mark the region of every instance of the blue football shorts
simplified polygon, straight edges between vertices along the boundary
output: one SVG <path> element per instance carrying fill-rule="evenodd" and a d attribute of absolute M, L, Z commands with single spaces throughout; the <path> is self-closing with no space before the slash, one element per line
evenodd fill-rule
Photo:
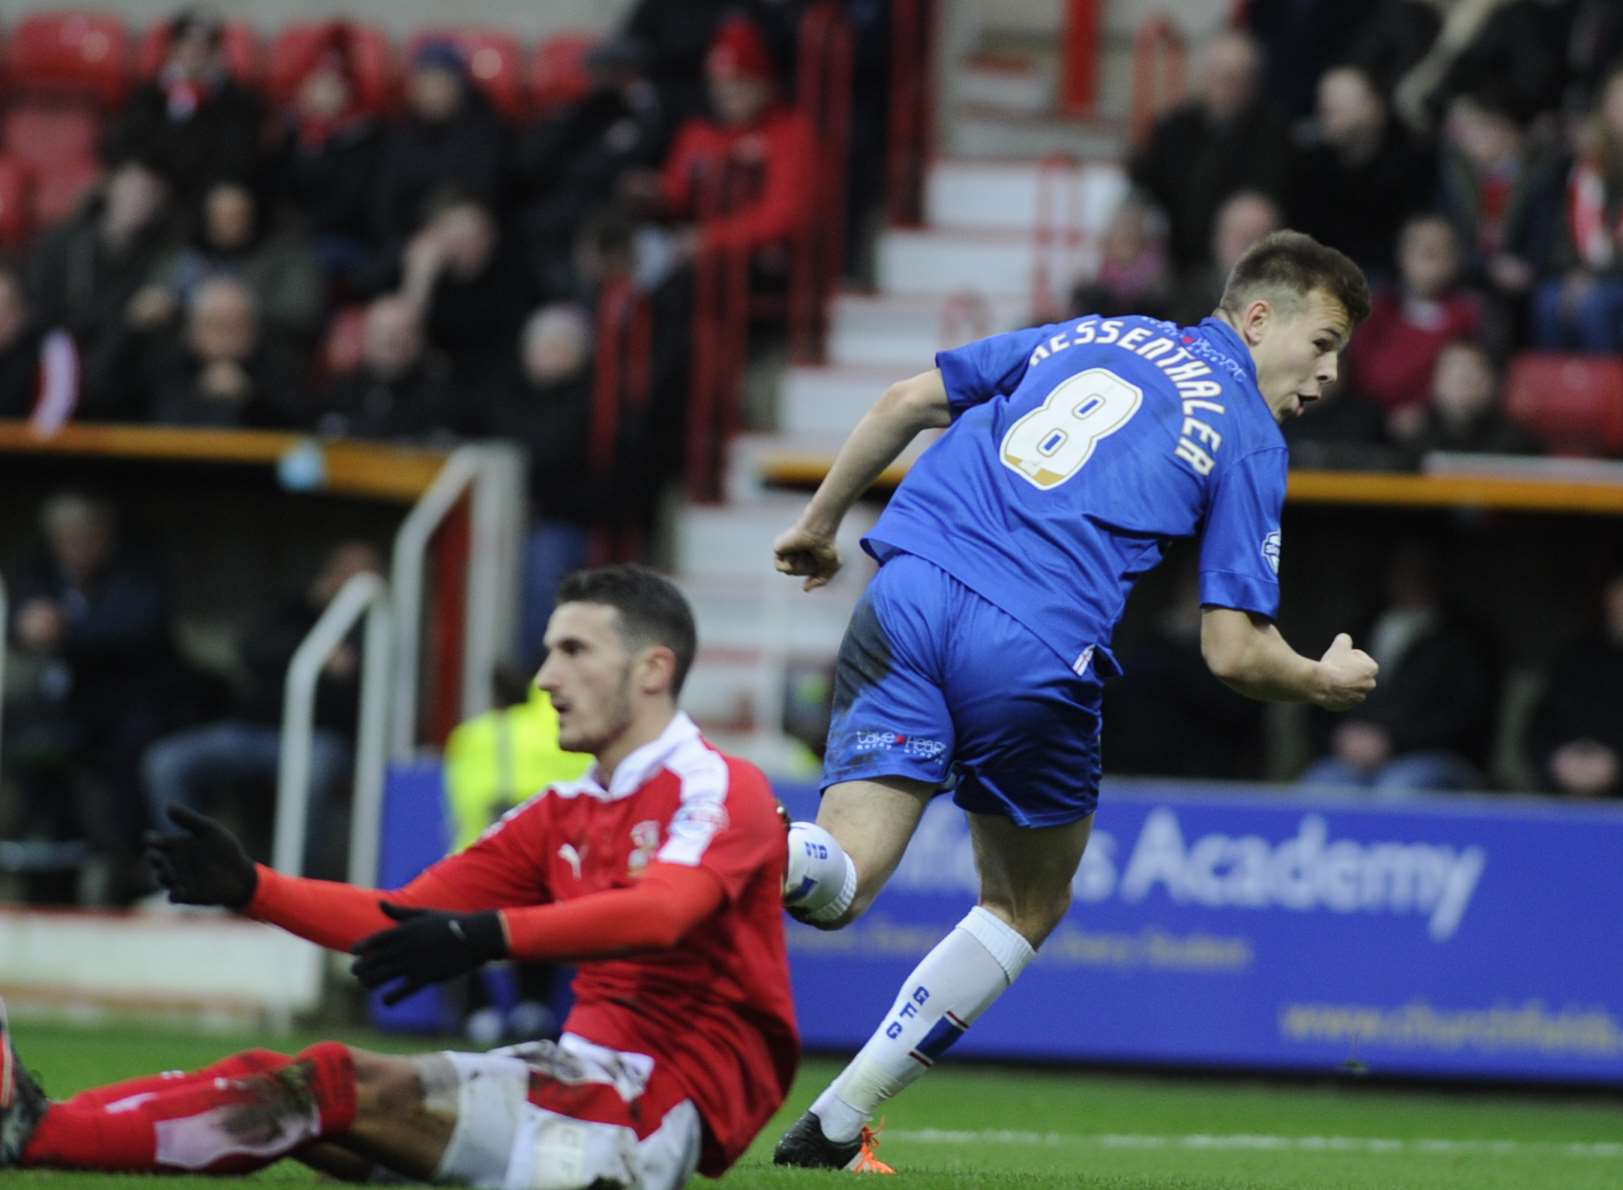
<path fill-rule="evenodd" d="M 884 563 L 855 608 L 836 661 L 833 709 L 821 789 L 846 781 L 894 776 L 921 780 L 953 789 L 955 803 L 970 812 L 1005 816 L 1019 826 L 1045 827 L 1078 821 L 1095 811 L 1100 777 L 1100 684 L 1090 671 L 1079 676 L 1025 626 L 933 564 L 910 554 L 897 553 Z"/>

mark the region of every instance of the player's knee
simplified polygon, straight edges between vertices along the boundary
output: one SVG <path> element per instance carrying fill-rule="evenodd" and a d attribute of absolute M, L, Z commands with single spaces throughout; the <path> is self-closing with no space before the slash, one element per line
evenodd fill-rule
<path fill-rule="evenodd" d="M 357 1106 L 360 1112 L 374 1111 L 381 1114 L 400 1115 L 421 1105 L 423 1101 L 423 1087 L 415 1064 L 412 1059 L 353 1050 Z"/>
<path fill-rule="evenodd" d="M 278 1070 L 287 1064 L 288 1060 L 283 1054 L 267 1049 L 254 1048 L 240 1052 L 231 1060 L 236 1071 L 240 1072 L 236 1077 L 243 1077 Z"/>
<path fill-rule="evenodd" d="M 1071 895 L 1068 887 L 1049 895 L 1028 897 L 1017 901 L 983 898 L 982 905 L 1020 933 L 1033 949 L 1037 949 L 1065 918 L 1071 905 Z"/>
<path fill-rule="evenodd" d="M 1030 916 L 1029 926 L 1021 931 L 1033 948 L 1038 948 L 1066 917 L 1073 901 L 1068 885 L 1064 890 L 1044 899 Z"/>

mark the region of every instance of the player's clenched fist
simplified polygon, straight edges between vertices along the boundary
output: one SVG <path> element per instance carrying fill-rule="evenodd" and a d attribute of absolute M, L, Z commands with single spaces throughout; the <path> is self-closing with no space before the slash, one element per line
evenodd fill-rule
<path fill-rule="evenodd" d="M 1315 702 L 1324 709 L 1342 711 L 1362 703 L 1375 687 L 1379 666 L 1367 653 L 1354 647 L 1348 634 L 1342 633 L 1337 635 L 1319 663 L 1320 688 Z"/>
<path fill-rule="evenodd" d="M 809 591 L 825 585 L 839 570 L 842 564 L 832 532 L 821 532 L 798 523 L 779 537 L 774 545 L 775 565 L 779 572 L 787 575 L 807 577 L 802 589 Z"/>

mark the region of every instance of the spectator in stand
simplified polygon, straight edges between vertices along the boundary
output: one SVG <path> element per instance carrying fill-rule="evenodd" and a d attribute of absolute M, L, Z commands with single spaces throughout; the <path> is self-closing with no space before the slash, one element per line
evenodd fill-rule
<path fill-rule="evenodd" d="M 275 168 L 281 201 L 307 234 L 328 279 L 342 288 L 355 289 L 376 271 L 377 236 L 376 219 L 377 187 L 385 139 L 374 113 L 365 108 L 355 82 L 351 27 L 334 21 L 321 37 L 299 82 L 292 104 L 283 117 L 285 129 Z"/>
<path fill-rule="evenodd" d="M 1379 798 L 1399 798 L 1416 791 L 1469 789 L 1483 784 L 1478 767 L 1486 753 L 1496 702 L 1496 675 L 1487 638 L 1472 629 L 1443 593 L 1442 566 L 1434 545 L 1410 540 L 1394 548 L 1386 572 L 1386 606 L 1360 636 L 1381 668 L 1381 684 L 1363 704 L 1333 722 L 1316 716 L 1318 726 L 1328 738 L 1329 752 L 1302 773 L 1302 784 L 1346 786 L 1368 790 Z"/>
<path fill-rule="evenodd" d="M 175 249 L 154 271 L 151 282 L 177 308 L 185 306 L 199 285 L 213 277 L 236 277 L 252 296 L 265 337 L 283 349 L 309 351 L 325 311 L 325 284 L 312 248 L 302 234 L 292 229 L 271 230 L 257 194 L 243 181 L 219 181 L 204 192 L 193 241 Z"/>
<path fill-rule="evenodd" d="M 234 708 L 215 720 L 159 739 L 146 750 L 140 765 L 151 822 L 168 823 L 167 810 L 176 805 L 250 820 L 259 829 L 269 825 L 279 763 L 284 687 L 291 658 L 328 605 L 349 580 L 359 574 L 382 574 L 381 556 L 371 544 L 351 540 L 333 547 L 306 589 L 263 613 L 242 634 L 237 645 L 243 676 Z M 346 639 L 324 663 L 316 688 L 315 727 L 310 743 L 310 785 L 314 793 L 310 828 L 312 875 L 340 879 L 347 832 L 341 830 L 340 794 L 342 781 L 350 770 L 357 719 L 361 656 L 356 639 Z"/>
<path fill-rule="evenodd" d="M 151 559 L 121 539 L 116 515 L 110 504 L 73 492 L 47 499 L 40 516 L 44 548 L 24 566 L 7 574 L 11 584 L 9 637 L 24 663 L 22 691 L 5 715 L 5 761 L 24 798 L 24 837 L 89 840 L 96 852 L 95 877 L 82 892 L 92 902 L 125 901 L 134 895 L 141 881 L 136 861 L 145 820 L 141 799 L 129 782 L 143 750 L 176 712 L 176 660 L 171 648 L 171 614 L 167 593 Z M 72 889 L 56 889 L 54 899 L 70 898 Z"/>
<path fill-rule="evenodd" d="M 1460 339 L 1446 345 L 1438 355 L 1430 400 L 1412 420 L 1406 408 L 1388 423 L 1391 434 L 1416 462 L 1428 452 L 1449 452 L 1501 454 L 1540 454 L 1541 446 L 1526 430 L 1506 418 L 1501 402 L 1499 372 L 1487 350 L 1476 342 Z"/>
<path fill-rule="evenodd" d="M 1534 341 L 1540 348 L 1614 354 L 1623 348 L 1623 71 L 1622 67 L 1610 74 L 1583 132 L 1581 154 L 1568 179 L 1566 235 L 1558 237 L 1553 269 L 1563 274 L 1541 282 L 1535 301 Z"/>
<path fill-rule="evenodd" d="M 266 148 L 265 112 L 257 95 L 230 76 L 223 55 L 224 25 L 218 13 L 200 7 L 186 9 L 170 21 L 168 53 L 156 77 L 138 87 L 126 102 L 108 136 L 103 154 L 111 161 L 134 157 L 155 163 L 174 183 L 183 206 L 193 200 L 216 179 L 255 177 Z"/>
<path fill-rule="evenodd" d="M 493 208 L 483 198 L 457 190 L 445 190 L 435 197 L 426 224 L 412 237 L 403 254 L 400 294 L 424 322 L 429 342 L 450 359 L 455 385 L 466 392 L 496 383 L 509 361 L 522 324 L 539 299 L 539 287 L 528 267 L 526 254 L 504 239 Z"/>
<path fill-rule="evenodd" d="M 1484 288 L 1519 327 L 1531 289 L 1549 264 L 1556 239 L 1563 171 L 1557 155 L 1528 134 L 1526 113 L 1505 89 L 1489 87 L 1454 101 L 1440 165 L 1442 211 L 1456 227 L 1466 254 L 1465 279 Z"/>
<path fill-rule="evenodd" d="M 1451 224 L 1440 216 L 1430 214 L 1413 217 L 1404 225 L 1399 242 L 1399 283 L 1376 292 L 1370 316 L 1354 334 L 1346 355 L 1348 386 L 1380 407 L 1393 439 L 1402 441 L 1412 437 L 1422 418 L 1439 355 L 1448 342 L 1477 335 L 1484 327 L 1481 300 L 1459 287 L 1460 259 L 1458 239 Z"/>
<path fill-rule="evenodd" d="M 1261 56 L 1255 42 L 1240 32 L 1220 33 L 1205 49 L 1197 96 L 1158 120 L 1147 144 L 1134 156 L 1129 169 L 1133 182 L 1167 212 L 1170 226 L 1170 247 L 1175 268 L 1185 272 L 1199 267 L 1210 245 L 1217 212 L 1226 199 L 1241 191 L 1257 191 L 1279 202 L 1286 194 L 1290 176 L 1291 145 L 1286 121 L 1270 107 L 1260 90 Z"/>
<path fill-rule="evenodd" d="M 1207 258 L 1181 279 L 1172 306 L 1172 319 L 1182 325 L 1192 325 L 1211 315 L 1217 307 L 1232 267 L 1251 245 L 1282 226 L 1280 209 L 1273 199 L 1259 192 L 1241 191 L 1228 197 L 1219 208 L 1215 219 Z"/>
<path fill-rule="evenodd" d="M 406 117 L 386 133 L 373 215 L 383 245 L 401 244 L 424 222 L 431 200 L 450 183 L 494 206 L 506 199 L 508 152 L 506 129 L 485 96 L 473 82 L 460 49 L 448 42 L 431 42 L 418 49 L 406 80 Z"/>
<path fill-rule="evenodd" d="M 319 428 L 325 433 L 341 436 L 389 439 L 419 439 L 454 432 L 466 417 L 454 407 L 448 367 L 442 356 L 426 347 L 420 320 L 408 301 L 396 295 L 374 299 L 365 312 L 360 367 L 336 381 L 327 398 L 328 411 L 320 418 Z"/>
<path fill-rule="evenodd" d="M 1600 627 L 1574 643 L 1551 668 L 1545 690 L 1531 718 L 1524 745 L 1545 790 L 1571 797 L 1623 797 L 1623 565 L 1613 570 L 1602 590 Z"/>
<path fill-rule="evenodd" d="M 1364 68 L 1343 65 L 1326 72 L 1318 82 L 1317 138 L 1296 158 L 1290 205 L 1292 226 L 1340 248 L 1375 280 L 1392 276 L 1393 248 L 1404 220 L 1431 201 L 1436 170 L 1435 159 L 1393 118 L 1375 80 Z"/>
<path fill-rule="evenodd" d="M 590 528 L 595 521 L 610 522 L 613 512 L 605 503 L 625 498 L 621 488 L 641 488 L 634 476 L 617 468 L 616 483 L 597 486 L 593 480 L 588 432 L 592 395 L 591 323 L 584 307 L 556 302 L 533 311 L 516 340 L 519 350 L 503 385 L 492 386 L 479 429 L 486 435 L 516 442 L 528 449 L 531 504 L 530 533 L 525 549 L 520 655 L 525 664 L 537 664 L 543 655 L 542 637 L 563 577 L 587 563 Z"/>
<path fill-rule="evenodd" d="M 1315 0 L 1248 0 L 1243 9 L 1243 24 L 1257 40 L 1264 57 L 1263 89 L 1293 124 L 1313 115 L 1316 81 L 1337 63 L 1344 62 L 1347 45 L 1358 39 L 1370 23 L 1379 18 L 1380 0 L 1360 4 L 1328 3 Z M 1292 225 L 1305 232 L 1313 229 Z"/>
<path fill-rule="evenodd" d="M 87 357 L 107 339 L 124 334 L 131 301 L 169 248 L 169 187 L 161 174 L 138 159 L 129 159 L 112 167 L 105 180 L 78 211 L 44 236 L 32 253 L 28 270 L 29 290 L 34 297 L 42 323 L 67 329 Z M 85 416 L 97 413 L 87 406 Z"/>
<path fill-rule="evenodd" d="M 1077 284 L 1071 295 L 1071 307 L 1078 315 L 1089 313 L 1109 315 L 1140 314 L 1164 318 L 1171 302 L 1171 281 L 1166 249 L 1166 223 L 1164 215 L 1141 197 L 1131 195 L 1119 205 L 1103 235 L 1100 246 L 1100 262 L 1094 277 Z"/>
<path fill-rule="evenodd" d="M 1389 100 L 1398 81 L 1424 58 L 1435 42 L 1442 24 L 1441 4 L 1436 0 L 1376 0 L 1371 5 L 1361 7 L 1364 13 L 1355 34 L 1337 47 L 1332 59 L 1337 64 L 1358 66 L 1376 80 L 1379 89 Z M 1330 5 L 1316 5 L 1321 9 Z"/>
<path fill-rule="evenodd" d="M 778 62 L 789 62 L 802 5 L 774 0 L 690 0 L 675 6 L 667 0 L 637 0 L 624 22 L 618 39 L 635 43 L 644 52 L 648 76 L 660 94 L 663 105 L 679 120 L 702 114 L 706 103 L 705 64 L 718 30 L 728 18 L 743 14 L 759 25 Z"/>
<path fill-rule="evenodd" d="M 37 433 L 56 430 L 72 416 L 79 394 L 79 360 L 70 336 L 59 329 L 51 328 L 38 321 L 19 272 L 10 266 L 0 265 L 0 419 L 30 419 Z"/>
<path fill-rule="evenodd" d="M 655 169 L 666 156 L 675 130 L 672 115 L 647 73 L 648 48 L 624 37 L 599 46 L 587 57 L 593 89 L 585 99 L 535 126 L 525 138 L 521 151 L 521 170 L 532 195 L 525 222 L 549 295 L 562 295 L 571 287 L 570 252 L 588 216 L 612 202 L 621 177 L 630 169 Z"/>
<path fill-rule="evenodd" d="M 775 65 L 759 26 L 738 16 L 721 23 L 704 64 L 712 115 L 691 118 L 682 127 L 659 175 L 643 171 L 628 173 L 622 187 L 630 197 L 679 222 L 672 244 L 677 262 L 689 259 L 702 249 L 723 248 L 749 253 L 756 265 L 780 275 L 787 269 L 786 240 L 814 220 L 820 199 L 817 141 L 807 118 L 780 99 Z"/>
<path fill-rule="evenodd" d="M 1504 88 L 1523 111 L 1553 112 L 1561 105 L 1576 3 L 1570 0 L 1456 0 L 1445 5 L 1445 21 L 1430 53 L 1398 85 L 1397 96 L 1401 107 L 1417 127 L 1432 127 L 1454 99 L 1489 87 Z"/>
<path fill-rule="evenodd" d="M 183 341 L 152 343 L 135 378 L 148 395 L 149 420 L 159 423 L 224 428 L 282 428 L 302 423 L 291 373 L 273 347 L 264 343 L 252 294 L 240 281 L 219 275 L 195 286 L 189 299 Z"/>
<path fill-rule="evenodd" d="M 1198 570 L 1193 556 L 1185 552 L 1174 566 L 1171 593 L 1150 631 L 1121 653 L 1123 676 L 1105 687 L 1103 719 L 1111 725 L 1111 772 L 1116 773 L 1198 778 L 1234 779 L 1259 776 L 1259 762 L 1264 753 L 1262 704 L 1241 697 L 1212 675 L 1203 659 L 1200 640 L 1201 608 Z"/>

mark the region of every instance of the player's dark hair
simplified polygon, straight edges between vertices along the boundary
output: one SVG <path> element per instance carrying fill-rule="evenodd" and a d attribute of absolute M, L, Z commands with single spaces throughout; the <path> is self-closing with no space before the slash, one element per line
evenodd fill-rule
<path fill-rule="evenodd" d="M 674 652 L 676 665 L 672 688 L 673 697 L 678 696 L 696 652 L 696 628 L 691 608 L 679 589 L 667 579 L 642 565 L 621 564 L 574 572 L 565 578 L 558 592 L 557 603 L 582 602 L 612 606 L 619 614 L 620 632 L 629 645 L 641 647 L 652 644 L 664 645 Z"/>
<path fill-rule="evenodd" d="M 1267 234 L 1244 253 L 1229 274 L 1219 308 L 1238 319 L 1248 303 L 1258 297 L 1285 294 L 1301 300 L 1316 290 L 1322 292 L 1341 304 L 1354 328 L 1370 313 L 1370 296 L 1367 282 L 1360 268 L 1349 257 L 1301 232 L 1282 230 Z"/>

